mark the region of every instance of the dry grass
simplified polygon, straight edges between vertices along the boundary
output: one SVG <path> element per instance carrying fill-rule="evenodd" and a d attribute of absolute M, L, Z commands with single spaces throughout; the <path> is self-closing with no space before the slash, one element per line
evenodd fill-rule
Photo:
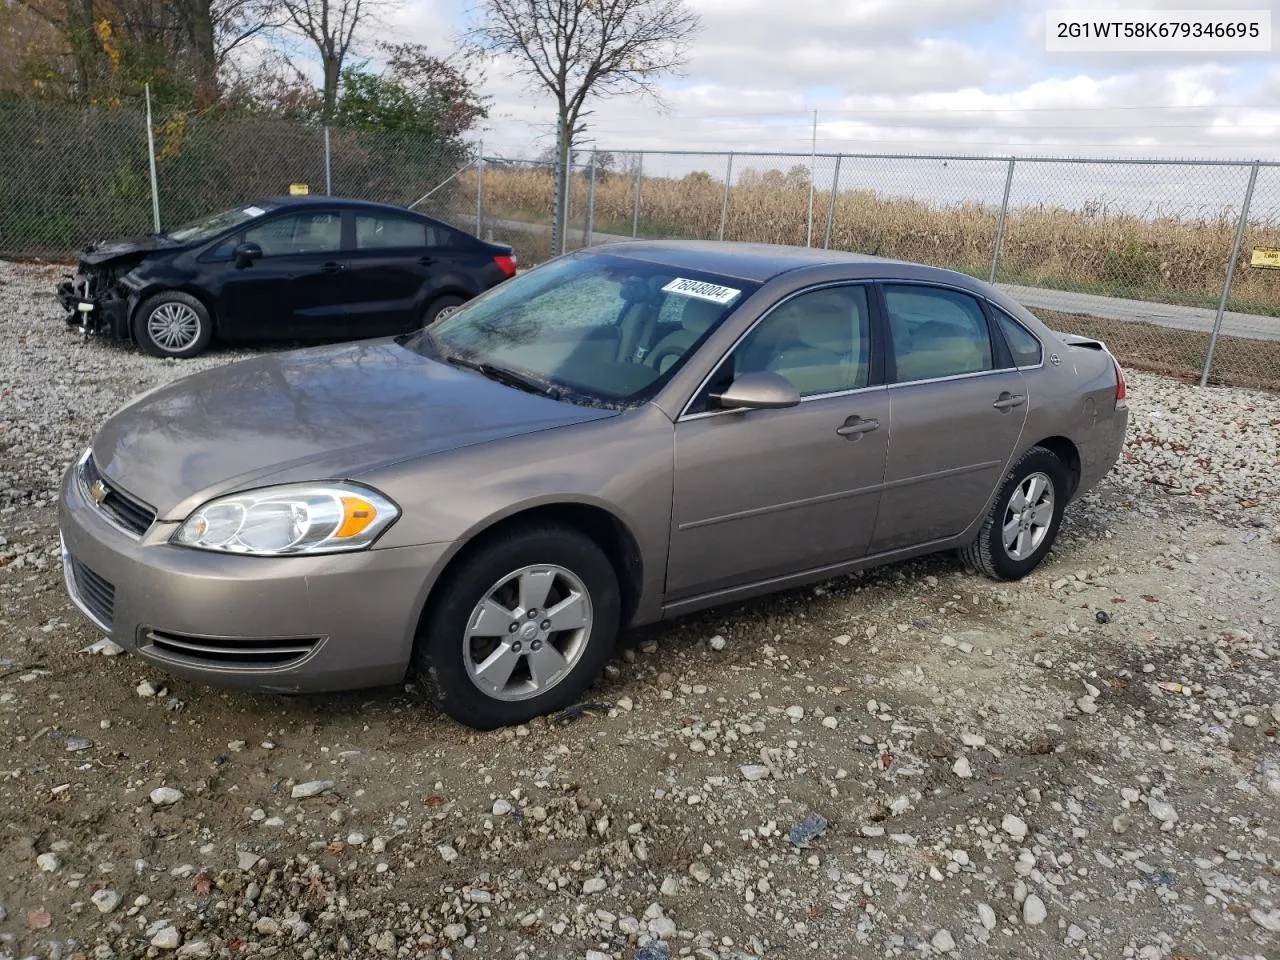
<path fill-rule="evenodd" d="M 1001 256 L 999 280 L 1175 303 L 1217 305 L 1235 228 L 1230 216 L 1145 219 L 1113 211 L 1083 212 L 1042 205 L 1010 210 Z M 998 210 L 978 203 L 944 207 L 920 201 L 883 198 L 869 191 L 849 191 L 836 196 L 831 245 L 835 248 L 932 264 L 987 277 L 997 228 Z M 719 233 L 724 185 L 706 175 L 693 174 L 682 179 L 645 178 L 641 187 L 640 236 L 715 239 Z M 809 196 L 806 184 L 781 180 L 733 186 L 724 235 L 726 239 L 804 245 Z M 487 217 L 549 223 L 552 178 L 547 170 L 488 167 L 484 176 L 484 202 Z M 1280 246 L 1280 223 L 1252 224 L 1242 248 L 1229 307 L 1245 312 L 1280 315 L 1280 272 L 1250 268 L 1249 251 L 1254 246 Z M 622 175 L 597 179 L 595 201 L 595 230 L 631 235 L 635 181 Z M 571 232 L 581 233 L 588 195 L 585 177 L 574 177 Z M 822 242 L 831 197 L 823 192 L 814 201 L 814 239 Z M 461 192 L 474 196 L 474 180 L 461 184 Z"/>

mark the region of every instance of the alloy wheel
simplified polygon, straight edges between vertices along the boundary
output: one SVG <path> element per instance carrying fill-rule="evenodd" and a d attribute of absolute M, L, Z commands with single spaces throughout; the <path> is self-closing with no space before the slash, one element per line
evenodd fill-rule
<path fill-rule="evenodd" d="M 167 351 L 175 352 L 183 350 L 195 343 L 201 332 L 201 321 L 195 310 L 186 304 L 178 302 L 166 302 L 155 308 L 148 317 L 147 326 L 147 334 L 157 346 Z"/>
<path fill-rule="evenodd" d="M 1032 555 L 1041 545 L 1047 535 L 1054 516 L 1054 486 L 1050 476 L 1041 472 L 1035 472 L 1027 476 L 1017 487 L 1006 508 L 1002 525 L 1001 539 L 1006 552 L 1013 561 L 1021 561 Z"/>
<path fill-rule="evenodd" d="M 525 566 L 510 573 L 495 583 L 471 612 L 463 641 L 463 658 L 468 677 L 485 695 L 501 701 L 520 701 L 545 693 L 568 675 L 585 651 L 593 620 L 590 596 L 581 579 L 564 567 L 549 564 Z"/>

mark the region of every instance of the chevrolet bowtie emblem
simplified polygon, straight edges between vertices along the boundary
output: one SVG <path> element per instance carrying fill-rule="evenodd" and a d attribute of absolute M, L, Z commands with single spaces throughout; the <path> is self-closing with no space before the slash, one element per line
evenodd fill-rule
<path fill-rule="evenodd" d="M 95 503 L 101 505 L 109 492 L 102 480 L 95 480 L 91 485 L 89 489 L 89 494 Z"/>

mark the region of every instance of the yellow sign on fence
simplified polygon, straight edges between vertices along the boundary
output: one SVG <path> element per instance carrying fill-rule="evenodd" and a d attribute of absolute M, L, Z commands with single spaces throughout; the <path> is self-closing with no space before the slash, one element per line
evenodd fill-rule
<path fill-rule="evenodd" d="M 1280 269 L 1280 249 L 1276 248 L 1256 248 L 1252 250 L 1251 266 L 1265 268 Z"/>
<path fill-rule="evenodd" d="M 309 189 L 307 184 L 303 183 L 291 183 L 289 187 L 289 194 L 295 196 L 304 196 L 309 194 Z"/>

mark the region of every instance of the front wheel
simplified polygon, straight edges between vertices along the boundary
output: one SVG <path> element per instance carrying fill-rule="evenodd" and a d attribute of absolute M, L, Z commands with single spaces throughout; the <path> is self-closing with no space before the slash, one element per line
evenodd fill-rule
<path fill-rule="evenodd" d="M 165 291 L 152 296 L 139 307 L 134 317 L 133 330 L 135 340 L 144 351 L 156 357 L 190 358 L 203 351 L 212 339 L 212 318 L 203 303 L 195 297 L 180 291 Z"/>
<path fill-rule="evenodd" d="M 1070 485 L 1068 470 L 1053 452 L 1041 447 L 1033 447 L 1011 467 L 990 511 L 973 543 L 961 549 L 959 554 L 966 565 L 997 580 L 1016 580 L 1026 576 L 1040 564 L 1051 548 L 1060 526 Z"/>
<path fill-rule="evenodd" d="M 620 595 L 617 577 L 607 556 L 590 538 L 568 527 L 538 525 L 508 532 L 483 543 L 441 586 L 414 651 L 416 671 L 430 679 L 439 706 L 453 718 L 479 730 L 524 722 L 572 704 L 597 680 L 612 651 L 620 623 Z"/>

